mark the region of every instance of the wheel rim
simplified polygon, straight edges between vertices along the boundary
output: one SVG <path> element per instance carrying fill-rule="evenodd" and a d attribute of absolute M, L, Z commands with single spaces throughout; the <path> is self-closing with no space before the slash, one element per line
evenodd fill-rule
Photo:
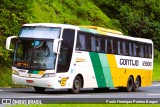
<path fill-rule="evenodd" d="M 80 86 L 80 84 L 79 80 L 75 80 L 74 85 L 75 90 L 78 90 Z"/>

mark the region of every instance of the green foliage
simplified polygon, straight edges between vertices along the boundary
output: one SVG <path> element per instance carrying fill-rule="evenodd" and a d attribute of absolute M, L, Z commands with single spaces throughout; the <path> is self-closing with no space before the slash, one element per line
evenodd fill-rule
<path fill-rule="evenodd" d="M 1 25 L 0 23 L 0 33 L 1 37 L 2 35 L 4 36 L 17 35 L 18 32 L 20 28 L 23 23 L 29 22 L 29 21 L 31 18 L 32 14 L 31 9 L 33 0 L 24 0 L 26 1 L 22 0 L 1 0 L 0 5 L 0 17 L 1 15 L 0 21 Z"/>
<path fill-rule="evenodd" d="M 94 5 L 94 3 L 89 0 L 81 0 L 83 1 L 75 0 L 25 0 L 1 0 L 0 3 L 0 54 L 0 62 L 1 66 L 10 65 L 8 66 L 10 69 L 11 65 L 11 53 L 5 49 L 5 42 L 7 37 L 13 35 L 17 35 L 19 31 L 22 24 L 27 23 L 63 23 L 77 25 L 93 25 L 117 29 L 116 27 L 110 18 L 105 15 L 101 10 L 101 9 Z M 10 78 L 11 73 L 8 69 L 0 79 L 5 81 L 1 82 L 0 86 L 5 86 L 8 84 L 4 85 L 7 77 Z M 1 73 L 7 69 L 2 67 L 0 69 L 0 73 Z M 10 83 L 12 82 L 7 82 Z"/>
<path fill-rule="evenodd" d="M 4 65 L 0 64 L 0 68 L 1 66 L 0 71 L 0 76 L 1 74 L 0 78 L 1 82 L 0 83 L 0 87 L 5 87 L 12 86 L 13 85 L 11 79 L 11 71 L 10 66 L 12 65 L 6 65 L 2 64 Z"/>
<path fill-rule="evenodd" d="M 154 58 L 158 60 L 159 62 L 160 60 L 160 52 L 159 51 L 155 49 L 154 52 Z"/>
<path fill-rule="evenodd" d="M 11 59 L 9 57 L 9 52 L 5 49 L 5 45 L 6 37 L 0 36 L 0 63 L 4 64 L 11 63 Z"/>
<path fill-rule="evenodd" d="M 103 13 L 100 8 L 99 8 L 92 2 L 88 0 L 81 0 L 83 1 L 75 0 L 49 0 L 45 2 L 43 2 L 40 0 L 35 0 L 33 10 L 35 14 L 34 15 L 34 20 L 31 22 L 46 22 L 59 23 L 63 23 L 77 25 L 93 25 L 97 26 L 106 27 L 114 29 L 118 29 L 114 24 L 118 22 L 119 21 L 115 21 L 115 23 L 111 22 L 113 21 Z"/>
<path fill-rule="evenodd" d="M 15 0 L 1 0 L 0 3 L 0 34 L 0 63 L 6 64 L 7 63 L 11 63 L 11 60 L 9 56 L 10 56 L 9 52 L 5 49 L 5 45 L 6 37 L 9 36 L 13 35 L 17 35 L 22 24 L 28 22 L 32 19 L 32 4 L 33 0 Z"/>
<path fill-rule="evenodd" d="M 119 27 L 128 35 L 130 35 L 135 37 L 148 38 L 153 40 L 154 42 L 155 47 L 159 52 L 160 50 L 160 45 L 159 47 L 160 41 L 160 19 L 160 4 L 159 0 L 104 0 L 98 1 L 100 0 L 94 0 L 94 2 L 98 7 L 102 9 L 104 13 L 112 19 L 115 19 L 120 21 L 121 26 L 117 26 Z"/>
<path fill-rule="evenodd" d="M 156 57 L 154 60 L 153 72 L 152 77 L 153 77 L 152 80 L 157 81 L 159 81 L 160 79 L 159 73 L 160 69 L 160 65 L 159 67 L 160 63 L 160 58 L 159 61 Z M 160 57 L 160 54 L 159 55 Z"/>
<path fill-rule="evenodd" d="M 152 39 L 154 41 L 155 49 L 155 59 L 156 57 L 155 65 L 158 69 L 158 61 L 160 61 L 160 45 L 159 47 L 160 41 L 160 4 L 159 0 L 103 0 L 0 0 L 0 57 L 0 66 L 9 65 L 11 64 L 11 54 L 5 48 L 5 41 L 7 37 L 13 35 L 17 35 L 23 23 L 63 23 L 77 25 L 91 25 L 109 28 L 121 31 L 127 35 L 139 37 Z M 158 70 L 154 68 L 154 74 L 158 75 Z M 7 68 L 0 68 L 0 73 Z"/>

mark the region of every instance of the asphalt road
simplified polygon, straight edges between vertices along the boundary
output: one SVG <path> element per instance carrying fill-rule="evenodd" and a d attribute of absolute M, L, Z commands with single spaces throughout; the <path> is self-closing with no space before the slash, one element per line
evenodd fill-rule
<path fill-rule="evenodd" d="M 108 91 L 103 91 L 103 92 L 92 90 L 94 89 L 90 89 L 80 90 L 82 91 L 78 94 L 70 94 L 66 91 L 68 90 L 60 90 L 48 89 L 44 92 L 46 93 L 40 94 L 36 93 L 32 88 L 0 88 L 0 100 L 5 99 L 23 99 L 21 100 L 30 99 L 37 100 L 41 99 L 46 100 L 48 101 L 42 101 L 43 104 L 43 102 L 47 103 L 51 103 L 61 102 L 59 103 L 68 102 L 86 102 L 91 103 L 100 102 L 104 103 L 108 99 L 112 101 L 114 99 L 122 99 L 120 98 L 127 100 L 131 99 L 133 103 L 133 99 L 139 99 L 140 97 L 140 100 L 145 99 L 151 99 L 156 100 L 158 101 L 154 103 L 160 103 L 160 99 L 157 98 L 160 98 L 160 83 L 156 82 L 155 81 L 152 85 L 152 86 L 140 88 L 137 92 L 121 92 L 117 89 L 111 89 Z M 14 102 L 12 101 L 12 103 L 16 103 Z M 1 101 L 0 101 L 1 103 L 3 102 Z M 4 101 L 3 103 L 5 103 Z M 22 103 L 21 101 L 20 103 Z M 24 101 L 23 103 L 25 103 Z M 113 101 L 112 103 L 114 103 Z"/>

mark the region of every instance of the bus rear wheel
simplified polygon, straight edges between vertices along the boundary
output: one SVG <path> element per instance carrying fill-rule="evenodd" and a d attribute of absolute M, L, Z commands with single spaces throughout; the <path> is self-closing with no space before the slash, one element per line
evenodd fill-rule
<path fill-rule="evenodd" d="M 139 89 L 140 85 L 140 77 L 137 77 L 135 82 L 134 83 L 133 91 L 135 92 Z"/>
<path fill-rule="evenodd" d="M 72 89 L 69 89 L 68 91 L 73 94 L 78 94 L 80 90 L 82 85 L 82 81 L 80 77 L 78 76 L 76 76 L 74 80 Z"/>
<path fill-rule="evenodd" d="M 127 92 L 131 92 L 133 89 L 134 85 L 134 81 L 132 77 L 131 76 L 128 78 L 126 90 Z"/>
<path fill-rule="evenodd" d="M 38 87 L 34 87 L 34 90 L 38 93 L 44 93 L 46 88 Z"/>

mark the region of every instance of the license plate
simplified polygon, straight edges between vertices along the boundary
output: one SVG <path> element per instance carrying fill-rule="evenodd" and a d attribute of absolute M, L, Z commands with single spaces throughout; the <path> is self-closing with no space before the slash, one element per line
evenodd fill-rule
<path fill-rule="evenodd" d="M 26 80 L 27 83 L 33 83 L 33 80 Z"/>

